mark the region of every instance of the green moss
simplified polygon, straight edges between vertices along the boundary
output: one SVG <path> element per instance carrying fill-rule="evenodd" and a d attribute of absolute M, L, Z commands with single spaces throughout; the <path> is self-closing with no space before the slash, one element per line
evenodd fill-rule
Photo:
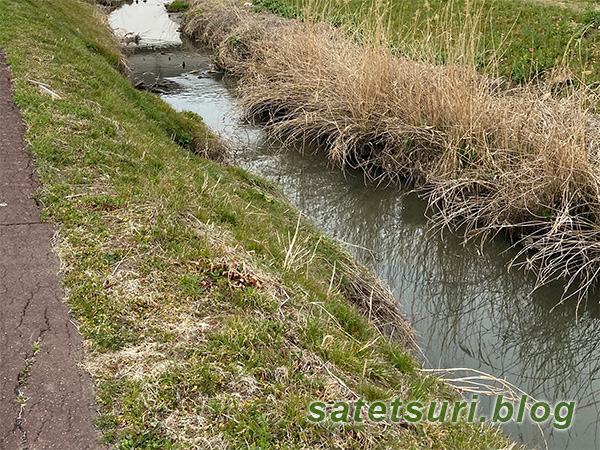
<path fill-rule="evenodd" d="M 175 0 L 175 1 L 166 4 L 166 7 L 167 11 L 172 13 L 177 12 L 184 12 L 188 10 L 190 6 L 186 1 L 179 0 Z"/>

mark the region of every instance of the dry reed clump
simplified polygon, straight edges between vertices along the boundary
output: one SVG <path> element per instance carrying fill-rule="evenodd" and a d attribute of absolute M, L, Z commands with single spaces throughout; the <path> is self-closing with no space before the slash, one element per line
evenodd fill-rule
<path fill-rule="evenodd" d="M 339 289 L 343 296 L 353 304 L 361 314 L 365 316 L 382 334 L 399 343 L 405 348 L 415 351 L 418 347 L 414 330 L 398 308 L 397 302 L 389 288 L 385 283 L 363 266 L 359 265 L 354 259 L 349 258 L 339 268 L 341 280 Z"/>
<path fill-rule="evenodd" d="M 357 44 L 339 30 L 323 24 L 313 24 L 201 1 L 196 4 L 198 12 L 186 22 L 184 31 L 217 49 L 216 65 L 241 77 L 239 85 L 241 101 L 250 116 L 264 118 L 267 129 L 283 139 L 319 142 L 337 165 L 362 168 L 373 176 L 412 181 L 427 196 L 437 222 L 444 225 L 466 225 L 467 237 L 487 238 L 505 230 L 521 243 L 526 267 L 536 271 L 540 285 L 558 278 L 568 278 L 567 288 L 574 287 L 583 297 L 600 269 L 600 135 L 598 118 L 586 109 L 595 99 L 589 90 L 558 95 L 543 86 L 507 87 L 502 81 L 478 74 L 474 68 L 453 64 L 442 66 L 395 57 L 385 45 Z"/>

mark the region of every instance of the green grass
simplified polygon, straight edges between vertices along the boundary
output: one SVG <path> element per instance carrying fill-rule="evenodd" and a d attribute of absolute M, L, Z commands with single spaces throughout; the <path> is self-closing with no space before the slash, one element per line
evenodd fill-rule
<path fill-rule="evenodd" d="M 256 0 L 255 5 L 287 17 L 304 16 L 307 8 L 319 17 L 337 25 L 349 27 L 354 33 L 373 28 L 378 17 L 382 17 L 382 25 L 387 31 L 387 37 L 400 54 L 407 54 L 412 57 L 420 57 L 419 53 L 433 53 L 437 62 L 443 63 L 448 57 L 448 35 L 457 38 L 466 31 L 476 41 L 474 63 L 482 70 L 486 69 L 520 83 L 546 76 L 548 71 L 557 66 L 568 65 L 572 72 L 569 76 L 574 80 L 582 80 L 590 85 L 600 81 L 600 32 L 600 14 L 596 1 L 576 0 L 564 3 L 571 7 L 561 7 L 550 1 L 493 0 L 423 0 L 390 2 L 375 0 L 312 0 Z"/>
<path fill-rule="evenodd" d="M 303 219 L 294 240 L 299 213 L 288 203 L 277 187 L 236 167 L 225 166 L 203 156 L 218 158 L 223 148 L 195 114 L 178 114 L 153 94 L 136 91 L 119 71 L 122 66 L 118 47 L 93 6 L 73 0 L 0 0 L 0 43 L 13 70 L 14 96 L 27 126 L 26 139 L 35 158 L 42 185 L 37 197 L 43 206 L 43 218 L 60 226 L 60 254 L 65 270 L 64 281 L 68 301 L 86 342 L 86 366 L 95 376 L 101 415 L 97 421 L 108 441 L 121 449 L 239 448 L 336 448 L 421 448 L 485 449 L 502 447 L 510 443 L 493 429 L 463 423 L 438 427 L 420 423 L 410 430 L 369 426 L 330 427 L 310 425 L 305 418 L 308 402 L 315 398 L 333 401 L 348 394 L 338 380 L 367 398 L 386 398 L 401 393 L 409 399 L 452 398 L 450 387 L 420 372 L 409 350 L 386 340 L 343 294 L 349 275 L 340 269 L 351 257 Z M 37 90 L 27 79 L 45 82 L 63 99 L 54 101 Z M 338 270 L 330 287 L 334 265 Z"/>
<path fill-rule="evenodd" d="M 167 11 L 172 13 L 175 12 L 184 12 L 188 10 L 190 6 L 186 1 L 180 0 L 176 0 L 172 2 L 167 4 L 166 3 L 166 7 Z"/>

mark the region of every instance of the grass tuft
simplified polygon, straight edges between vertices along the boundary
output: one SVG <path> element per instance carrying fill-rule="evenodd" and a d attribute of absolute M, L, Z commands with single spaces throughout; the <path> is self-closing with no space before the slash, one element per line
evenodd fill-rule
<path fill-rule="evenodd" d="M 166 4 L 166 8 L 169 13 L 175 13 L 180 12 L 178 13 L 184 12 L 188 10 L 190 6 L 188 2 L 181 0 L 176 0 L 174 1 Z"/>
<path fill-rule="evenodd" d="M 485 240 L 501 232 L 509 233 L 522 250 L 514 263 L 536 272 L 539 286 L 560 278 L 566 278 L 565 299 L 574 292 L 584 299 L 600 268 L 598 237 L 600 233 L 600 134 L 597 116 L 589 111 L 597 103 L 597 92 L 588 87 L 540 83 L 518 86 L 478 72 L 476 31 L 480 13 L 468 14 L 455 35 L 443 33 L 439 40 L 445 50 L 444 64 L 438 64 L 437 52 L 423 47 L 420 60 L 400 56 L 387 44 L 384 24 L 375 25 L 370 34 L 353 35 L 322 22 L 292 20 L 217 3 L 200 2 L 203 12 L 190 16 L 185 25 L 187 32 L 214 47 L 218 66 L 241 77 L 239 92 L 248 116 L 262 118 L 268 131 L 285 142 L 316 142 L 323 147 L 334 164 L 363 169 L 373 178 L 413 183 L 428 199 L 434 220 L 439 226 L 464 227 L 467 238 Z M 555 79 L 565 79 L 557 69 Z"/>

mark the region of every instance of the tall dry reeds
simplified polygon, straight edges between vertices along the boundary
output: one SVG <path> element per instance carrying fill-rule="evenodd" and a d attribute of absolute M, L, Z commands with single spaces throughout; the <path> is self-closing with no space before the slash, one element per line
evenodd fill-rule
<path fill-rule="evenodd" d="M 465 34 L 447 40 L 456 49 L 445 65 L 436 65 L 424 58 L 420 61 L 397 57 L 377 32 L 359 43 L 340 30 L 326 24 L 284 19 L 273 15 L 199 1 L 202 11 L 192 16 L 185 25 L 186 32 L 216 48 L 218 66 L 240 76 L 240 98 L 249 115 L 264 118 L 269 131 L 285 140 L 317 141 L 337 165 L 363 168 L 372 176 L 411 181 L 426 196 L 439 224 L 466 227 L 467 236 L 487 238 L 505 230 L 520 242 L 525 266 L 537 272 L 539 284 L 566 277 L 581 295 L 585 294 L 600 270 L 600 137 L 598 117 L 585 108 L 595 100 L 589 91 L 572 91 L 558 95 L 542 85 L 510 86 L 496 78 L 478 73 L 473 64 L 465 63 L 475 50 L 474 40 Z"/>

